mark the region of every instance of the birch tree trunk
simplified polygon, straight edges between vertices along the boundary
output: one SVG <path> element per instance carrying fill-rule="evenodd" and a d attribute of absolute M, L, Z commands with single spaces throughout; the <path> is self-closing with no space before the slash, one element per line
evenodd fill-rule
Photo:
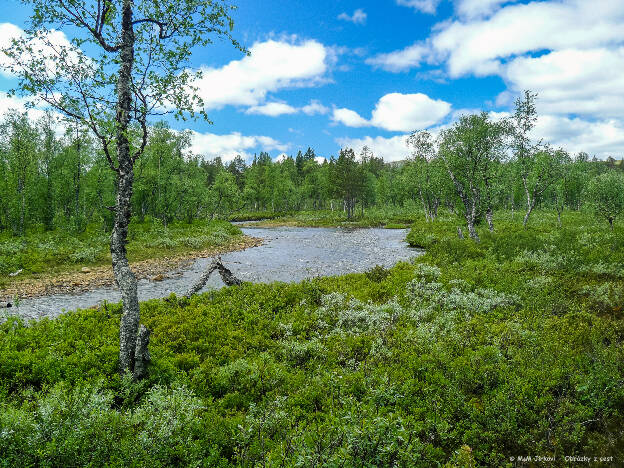
<path fill-rule="evenodd" d="M 116 130 L 116 143 L 119 168 L 117 176 L 117 193 L 114 223 L 111 238 L 111 251 L 114 276 L 122 295 L 123 306 L 120 327 L 120 373 L 131 373 L 136 380 L 145 372 L 145 359 L 149 359 L 149 355 L 146 351 L 149 333 L 147 330 L 142 333 L 141 345 L 146 349 L 137 350 L 137 340 L 139 336 L 139 327 L 140 315 L 137 288 L 137 280 L 129 265 L 126 248 L 128 230 L 131 214 L 131 198 L 133 190 L 134 164 L 130 149 L 128 130 L 132 100 L 131 76 L 134 59 L 134 34 L 132 22 L 132 0 L 124 0 L 123 4 L 120 60 L 121 59 L 117 89 Z M 137 356 L 141 362 L 137 365 L 136 361 Z"/>
<path fill-rule="evenodd" d="M 468 202 L 466 199 L 465 203 L 466 207 L 466 217 L 467 225 L 470 237 L 475 241 L 480 242 L 480 239 L 477 232 L 475 227 L 475 223 L 477 212 L 476 202 L 473 199 L 471 209 L 468 211 Z"/>
<path fill-rule="evenodd" d="M 524 217 L 523 222 L 523 227 L 526 227 L 527 224 L 531 213 L 535 203 L 534 204 L 534 199 L 532 199 L 531 194 L 528 187 L 528 183 L 526 177 L 523 177 L 523 183 L 527 200 L 527 211 Z"/>

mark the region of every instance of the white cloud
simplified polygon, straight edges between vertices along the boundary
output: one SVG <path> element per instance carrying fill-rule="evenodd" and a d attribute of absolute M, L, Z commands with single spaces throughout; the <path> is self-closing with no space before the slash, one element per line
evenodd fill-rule
<path fill-rule="evenodd" d="M 26 48 L 17 62 L 13 58 L 8 56 L 3 51 L 12 48 L 13 40 L 25 39 L 25 35 L 22 29 L 11 23 L 0 23 L 0 74 L 9 77 L 14 76 L 10 67 L 15 67 L 19 70 L 19 64 L 42 62 L 46 67 L 46 72 L 50 75 L 69 73 L 72 68 L 78 66 L 84 70 L 85 66 L 90 64 L 89 59 L 83 55 L 82 51 L 73 45 L 62 31 L 54 30 L 39 32 L 34 38 L 22 45 Z"/>
<path fill-rule="evenodd" d="M 441 22 L 433 27 L 433 33 L 427 41 L 420 41 L 404 49 L 381 55 L 370 60 L 372 65 L 384 65 L 388 71 L 401 71 L 418 66 L 425 60 L 446 63 L 449 74 L 455 78 L 470 74 L 481 76 L 502 73 L 504 60 L 532 52 L 573 48 L 586 49 L 624 42 L 624 2 L 605 0 L 536 1 L 526 4 L 517 4 L 513 1 L 493 0 L 462 0 L 457 5 L 458 12 L 462 15 L 460 19 Z"/>
<path fill-rule="evenodd" d="M 10 111 L 15 111 L 21 113 L 26 113 L 29 120 L 34 123 L 46 116 L 46 109 L 39 107 L 33 107 L 29 105 L 37 102 L 32 98 L 28 97 L 24 98 L 15 96 L 11 96 L 3 92 L 0 92 L 0 119 L 4 118 Z M 48 110 L 51 114 L 53 121 L 53 128 L 57 137 L 62 137 L 67 127 L 61 115 L 57 112 Z"/>
<path fill-rule="evenodd" d="M 316 156 L 314 159 L 317 164 L 321 165 L 327 161 L 326 158 L 320 156 Z"/>
<path fill-rule="evenodd" d="M 515 98 L 524 88 L 538 92 L 537 108 L 540 115 L 546 116 L 542 128 L 549 128 L 549 134 L 560 135 L 565 125 L 586 134 L 553 139 L 553 144 L 560 144 L 570 151 L 587 150 L 603 157 L 609 152 L 623 151 L 624 147 L 618 147 L 621 125 L 617 119 L 624 118 L 624 45 L 624 2 L 608 0 L 549 0 L 520 3 L 515 0 L 459 0 L 455 2 L 457 17 L 439 23 L 433 27 L 431 36 L 404 49 L 373 57 L 367 63 L 397 72 L 420 66 L 424 62 L 443 65 L 449 77 L 498 75 L 504 79 L 507 89 L 496 98 L 496 105 L 504 109 L 512 107 Z M 600 132 L 604 132 L 603 143 L 599 137 Z"/>
<path fill-rule="evenodd" d="M 544 113 L 568 113 L 606 117 L 624 116 L 624 46 L 612 49 L 600 48 L 582 50 L 578 49 L 567 49 L 553 52 L 537 57 L 522 57 L 512 60 L 505 68 L 503 75 L 511 90 L 518 91 L 529 89 L 536 91 L 539 95 L 537 100 L 538 110 Z"/>
<path fill-rule="evenodd" d="M 421 93 L 412 94 L 390 93 L 380 98 L 372 112 L 371 120 L 366 120 L 356 112 L 347 108 L 334 109 L 333 116 L 333 121 L 352 127 L 374 126 L 391 131 L 400 131 L 404 132 L 423 129 L 439 122 L 450 113 L 451 103 L 440 100 L 434 100 Z"/>
<path fill-rule="evenodd" d="M 425 43 L 417 43 L 403 49 L 383 54 L 379 54 L 373 57 L 366 59 L 366 63 L 374 67 L 383 69 L 387 71 L 396 72 L 406 71 L 411 68 L 419 67 L 423 61 L 427 60 L 430 53 L 430 49 Z"/>
<path fill-rule="evenodd" d="M 441 121 L 450 111 L 452 105 L 447 102 L 440 100 L 435 100 L 422 93 L 410 94 L 391 93 L 384 96 L 380 99 L 372 113 L 372 117 L 371 122 L 376 126 L 393 131 L 411 131 L 426 128 Z"/>
<path fill-rule="evenodd" d="M 413 8 L 418 11 L 431 14 L 435 13 L 437 7 L 441 0 L 396 0 L 396 3 L 399 5 L 405 6 Z"/>
<path fill-rule="evenodd" d="M 622 157 L 622 151 L 624 147 L 624 126 L 621 121 L 614 119 L 608 119 L 590 120 L 577 117 L 572 118 L 567 116 L 549 114 L 539 115 L 531 136 L 534 142 L 542 142 L 556 148 L 562 148 L 572 155 L 582 151 L 586 152 L 592 156 L 596 155 L 599 159 L 604 159 L 609 156 Z M 504 111 L 498 112 L 491 111 L 487 114 L 494 122 L 511 117 L 511 112 Z M 468 114 L 475 112 L 467 110 Z"/>
<path fill-rule="evenodd" d="M 203 133 L 192 131 L 190 152 L 195 155 L 202 155 L 207 158 L 221 157 L 224 161 L 228 161 L 239 155 L 246 159 L 250 158 L 249 150 L 255 149 L 267 151 L 277 150 L 278 151 L 286 151 L 290 145 L 281 143 L 273 138 L 265 136 L 245 136 L 238 132 L 220 135 L 209 133 Z"/>
<path fill-rule="evenodd" d="M 2 52 L 1 51 L 10 47 L 13 39 L 19 39 L 23 34 L 23 30 L 11 23 L 0 23 L 0 74 L 7 76 L 11 76 L 10 72 L 6 68 L 12 63 L 12 59 Z"/>
<path fill-rule="evenodd" d="M 308 104 L 299 108 L 290 105 L 286 103 L 278 102 L 270 102 L 262 105 L 249 107 L 245 112 L 248 114 L 255 114 L 275 117 L 286 114 L 295 114 L 301 112 L 309 116 L 320 114 L 327 114 L 330 109 L 325 106 L 318 100 L 311 100 Z"/>
<path fill-rule="evenodd" d="M 370 149 L 376 157 L 383 157 L 387 162 L 407 159 L 410 153 L 406 143 L 408 135 L 399 135 L 390 138 L 380 137 L 372 137 L 368 136 L 361 138 L 339 138 L 335 141 L 343 148 L 352 148 L 358 156 L 362 149 L 365 145 Z"/>
<path fill-rule="evenodd" d="M 602 159 L 611 156 L 621 159 L 624 146 L 624 126 L 622 122 L 614 119 L 591 121 L 561 116 L 545 115 L 539 117 L 532 134 L 535 139 L 542 139 L 555 147 L 560 147 L 573 154 L 583 151 Z"/>
<path fill-rule="evenodd" d="M 500 60 L 509 57 L 534 51 L 594 47 L 624 40 L 624 2 L 615 2 L 611 0 L 571 0 L 567 2 L 549 1 L 510 5 L 501 9 L 487 19 L 448 22 L 438 25 L 431 41 L 434 52 L 442 59 L 446 59 L 449 72 L 454 78 L 471 73 L 479 75 L 497 73 L 500 68 Z"/>
<path fill-rule="evenodd" d="M 361 9 L 356 9 L 352 15 L 348 15 L 348 14 L 344 12 L 337 16 L 338 19 L 354 23 L 355 24 L 365 24 L 367 18 L 367 14 Z"/>
<path fill-rule="evenodd" d="M 333 110 L 332 121 L 351 127 L 361 127 L 370 126 L 370 122 L 363 118 L 356 112 L 352 110 L 345 108 L 337 108 Z"/>
<path fill-rule="evenodd" d="M 495 11 L 502 5 L 516 2 L 519 0 L 458 0 L 456 3 L 456 12 L 461 16 L 470 19 L 478 17 L 487 16 L 491 14 Z"/>
<path fill-rule="evenodd" d="M 14 110 L 20 112 L 26 112 L 26 105 L 29 101 L 25 98 L 15 96 L 11 96 L 8 94 L 0 91 L 0 114 L 4 114 L 10 110 Z"/>
<path fill-rule="evenodd" d="M 329 53 L 326 47 L 314 40 L 300 42 L 268 40 L 264 42 L 257 42 L 249 49 L 251 54 L 239 60 L 235 60 L 220 68 L 201 67 L 202 77 L 195 83 L 206 109 L 217 109 L 227 105 L 258 106 L 264 102 L 268 93 L 286 88 L 315 86 L 323 83 L 327 80 L 324 76 L 328 69 Z"/>
<path fill-rule="evenodd" d="M 301 110 L 304 114 L 309 115 L 321 114 L 325 114 L 329 113 L 330 109 L 322 104 L 319 100 L 311 100 L 308 105 L 302 107 Z"/>
<path fill-rule="evenodd" d="M 297 109 L 285 103 L 275 102 L 270 102 L 263 105 L 250 107 L 246 111 L 247 114 L 256 114 L 269 116 L 274 117 L 279 116 L 285 114 L 293 114 L 297 112 Z"/>
<path fill-rule="evenodd" d="M 612 156 L 618 159 L 624 156 L 622 152 L 624 145 L 624 124 L 620 121 L 613 119 L 593 121 L 556 115 L 544 115 L 539 117 L 531 137 L 536 141 L 541 140 L 555 148 L 562 148 L 572 155 L 582 151 L 602 159 Z M 363 146 L 368 146 L 376 156 L 382 157 L 387 161 L 405 160 L 409 155 L 410 151 L 406 144 L 407 133 L 388 138 L 378 136 L 374 137 L 353 138 L 343 137 L 335 140 L 343 148 L 353 148 L 356 154 L 360 153 Z M 489 112 L 490 118 L 496 121 L 510 116 L 510 112 Z M 428 129 L 435 139 L 443 129 L 448 128 L 452 124 L 445 124 Z M 470 108 L 454 112 L 454 120 L 458 119 L 461 114 L 474 113 Z"/>

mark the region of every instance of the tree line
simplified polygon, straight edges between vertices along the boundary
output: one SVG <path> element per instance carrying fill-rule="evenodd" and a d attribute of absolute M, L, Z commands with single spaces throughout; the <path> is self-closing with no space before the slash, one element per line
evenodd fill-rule
<path fill-rule="evenodd" d="M 291 212 L 322 209 L 345 212 L 349 219 L 371 207 L 408 206 L 421 208 L 427 220 L 435 220 L 440 207 L 462 215 L 470 236 L 477 238 L 475 226 L 484 221 L 493 230 L 493 212 L 498 209 L 523 210 L 526 225 L 536 205 L 556 209 L 559 214 L 565 209 L 578 210 L 589 202 L 612 224 L 624 204 L 617 192 L 622 186 L 622 170 L 615 160 L 599 161 L 583 152 L 574 156 L 543 143 L 532 143 L 528 134 L 535 122 L 534 95 L 528 92 L 516 104 L 516 112 L 510 119 L 494 121 L 485 113 L 464 116 L 435 138 L 427 131 L 415 132 L 406 140 L 412 155 L 404 161 L 388 163 L 364 147 L 359 155 L 349 148 L 342 149 L 336 157 L 319 159 L 312 148 L 276 161 L 263 151 L 247 163 L 240 155 L 226 162 L 219 158 L 207 160 L 199 156 L 188 156 L 190 134 L 172 130 L 163 122 L 153 127 L 142 157 L 136 163 L 132 210 L 137 219 L 159 219 L 164 225 L 177 220 L 189 222 L 247 212 Z M 0 180 L 4 181 L 6 189 L 0 192 L 0 228 L 22 236 L 27 229 L 69 229 L 81 231 L 90 223 L 100 223 L 105 230 L 112 229 L 116 187 L 115 173 L 110 171 L 106 157 L 87 130 L 76 125 L 68 125 L 63 135 L 58 136 L 50 114 L 33 123 L 25 114 L 9 112 L 0 126 Z"/>

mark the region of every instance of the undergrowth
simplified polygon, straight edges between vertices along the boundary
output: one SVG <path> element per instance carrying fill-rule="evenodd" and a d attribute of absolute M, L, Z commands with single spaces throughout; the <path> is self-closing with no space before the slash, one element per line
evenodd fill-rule
<path fill-rule="evenodd" d="M 612 232 L 575 213 L 564 219 L 562 229 L 544 213 L 526 231 L 505 215 L 499 218 L 494 233 L 481 231 L 481 244 L 457 236 L 458 221 L 448 218 L 432 223 L 416 222 L 408 239 L 427 248 L 425 255 L 387 270 L 378 267 L 367 273 L 315 279 L 295 284 L 245 284 L 185 299 L 173 296 L 141 303 L 142 322 L 152 330 L 151 351 L 153 359 L 148 379 L 138 385 L 120 378 L 117 372 L 119 304 L 68 313 L 58 318 L 26 324 L 12 317 L 0 326 L 0 464 L 7 466 L 406 466 L 513 466 L 509 457 L 536 454 L 556 457 L 555 465 L 565 465 L 564 456 L 580 455 L 614 456 L 612 467 L 624 458 L 624 323 L 622 319 L 624 232 L 620 225 Z"/>

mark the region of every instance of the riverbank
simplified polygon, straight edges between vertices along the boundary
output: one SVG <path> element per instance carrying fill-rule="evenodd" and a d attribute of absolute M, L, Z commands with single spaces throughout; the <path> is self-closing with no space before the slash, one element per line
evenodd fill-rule
<path fill-rule="evenodd" d="M 109 236 L 93 226 L 83 233 L 76 235 L 60 232 L 42 232 L 30 233 L 22 238 L 14 238 L 6 235 L 0 239 L 0 300 L 8 300 L 17 295 L 22 298 L 64 293 L 77 293 L 99 287 L 111 286 L 114 282 L 108 246 Z M 201 258 L 261 245 L 261 240 L 243 234 L 240 228 L 223 221 L 187 223 L 178 223 L 165 227 L 158 223 L 132 223 L 129 234 L 128 257 L 132 268 L 139 279 L 160 280 L 170 271 L 182 268 L 195 258 Z"/>
<path fill-rule="evenodd" d="M 564 457 L 576 454 L 613 458 L 600 466 L 619 466 L 624 458 L 624 272 L 624 229 L 620 223 L 613 230 L 583 213 L 565 213 L 560 229 L 552 213 L 538 213 L 525 230 L 519 217 L 497 216 L 493 235 L 482 229 L 480 243 L 457 238 L 457 218 L 417 223 L 408 238 L 427 240 L 426 254 L 388 269 L 376 266 L 367 272 L 288 283 L 250 284 L 213 291 L 187 299 L 176 296 L 141 303 L 142 321 L 151 331 L 150 351 L 153 359 L 147 380 L 137 385 L 122 379 L 117 372 L 120 307 L 117 303 L 65 314 L 56 319 L 25 324 L 13 317 L 0 327 L 0 462 L 8 466 L 111 464 L 129 460 L 140 466 L 205 465 L 227 467 L 264 465 L 285 466 L 316 463 L 321 466 L 511 466 L 509 459 L 523 453 L 555 458 L 554 466 L 565 465 Z"/>
<path fill-rule="evenodd" d="M 1 290 L 0 297 L 4 296 L 8 299 L 17 296 L 22 299 L 61 294 L 77 294 L 97 288 L 114 286 L 115 282 L 111 265 L 103 266 L 82 267 L 80 271 L 65 272 L 56 274 L 37 274 L 25 279 L 17 279 Z M 198 258 L 205 258 L 255 247 L 262 245 L 262 239 L 248 236 L 240 236 L 225 245 L 199 250 L 191 250 L 184 253 L 171 256 L 158 257 L 136 262 L 131 262 L 130 267 L 139 280 L 144 279 L 157 282 L 166 280 L 170 272 L 187 267 Z"/>
<path fill-rule="evenodd" d="M 251 212 L 234 216 L 231 220 L 242 226 L 275 227 L 328 227 L 361 228 L 377 227 L 401 229 L 409 228 L 412 223 L 424 216 L 422 212 L 415 208 L 387 207 L 383 209 L 375 208 L 366 209 L 363 214 L 359 210 L 352 219 L 348 219 L 345 213 L 341 210 L 314 210 L 291 213 L 259 213 Z"/>
<path fill-rule="evenodd" d="M 422 253 L 422 251 L 408 247 L 405 240 L 406 230 L 389 230 L 376 228 L 349 230 L 338 228 L 306 228 L 280 227 L 262 228 L 243 228 L 243 233 L 252 239 L 261 239 L 263 244 L 252 249 L 230 251 L 221 255 L 223 262 L 241 282 L 268 283 L 276 281 L 295 282 L 320 276 L 326 276 L 366 271 L 376 266 L 391 267 L 397 262 L 407 260 Z M 93 307 L 105 303 L 114 303 L 122 300 L 117 288 L 103 286 L 70 294 L 60 293 L 34 298 L 22 298 L 18 308 L 11 309 L 10 313 L 28 320 L 32 319 L 53 318 L 65 311 Z M 172 294 L 183 295 L 202 275 L 210 263 L 210 258 L 193 258 L 179 268 L 137 281 L 139 301 L 168 297 Z M 213 275 L 205 285 L 206 290 L 220 289 L 223 285 L 218 275 Z M 164 268 L 171 268 L 172 262 L 166 260 Z M 112 273 L 107 276 L 112 282 Z"/>

